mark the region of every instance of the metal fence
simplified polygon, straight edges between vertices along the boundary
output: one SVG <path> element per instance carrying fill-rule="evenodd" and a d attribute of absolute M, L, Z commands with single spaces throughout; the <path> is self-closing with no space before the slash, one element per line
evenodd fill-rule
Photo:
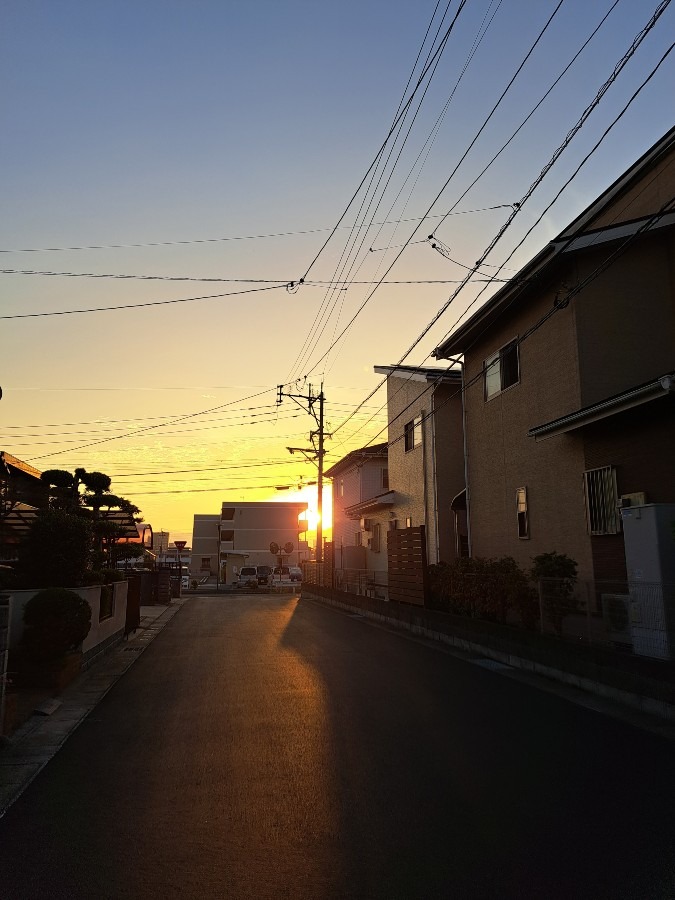
<path fill-rule="evenodd" d="M 4 733 L 5 705 L 5 694 L 7 675 L 7 670 L 9 647 L 9 632 L 11 617 L 11 595 L 7 594 L 0 594 L 0 736 Z"/>
<path fill-rule="evenodd" d="M 541 631 L 566 639 L 579 640 L 594 644 L 603 644 L 638 655 L 658 659 L 675 659 L 675 584 L 662 582 L 616 581 L 572 582 L 566 579 L 542 579 L 538 586 Z"/>

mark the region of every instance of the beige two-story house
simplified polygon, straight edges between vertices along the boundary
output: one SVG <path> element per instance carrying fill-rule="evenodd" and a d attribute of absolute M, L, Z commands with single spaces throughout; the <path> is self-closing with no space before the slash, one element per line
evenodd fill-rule
<path fill-rule="evenodd" d="M 673 128 L 468 320 L 457 328 L 433 353 L 439 360 L 463 354 L 465 369 L 464 394 L 469 513 L 472 555 L 486 557 L 511 555 L 526 569 L 536 554 L 555 551 L 576 559 L 582 579 L 621 579 L 627 577 L 621 507 L 675 503 L 675 201 L 675 132 Z"/>

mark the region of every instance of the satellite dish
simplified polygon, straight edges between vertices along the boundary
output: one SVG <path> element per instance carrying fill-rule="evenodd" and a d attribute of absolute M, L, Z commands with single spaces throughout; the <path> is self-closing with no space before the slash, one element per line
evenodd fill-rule
<path fill-rule="evenodd" d="M 293 543 L 289 541 L 289 542 L 285 543 L 283 548 L 285 553 L 287 554 L 291 554 L 292 553 L 294 549 L 294 545 Z"/>
<path fill-rule="evenodd" d="M 271 542 L 269 548 L 271 555 L 275 555 L 279 553 L 279 545 L 275 542 Z"/>

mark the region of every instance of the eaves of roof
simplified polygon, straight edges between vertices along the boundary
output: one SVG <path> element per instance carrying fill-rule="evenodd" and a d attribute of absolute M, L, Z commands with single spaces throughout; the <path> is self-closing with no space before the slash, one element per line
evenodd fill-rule
<path fill-rule="evenodd" d="M 454 369 L 446 369 L 439 367 L 417 367 L 396 365 L 386 366 L 378 365 L 374 367 L 374 372 L 378 374 L 385 374 L 391 377 L 404 377 L 408 380 L 413 381 L 452 383 L 460 382 L 462 378 L 462 373 L 460 368 Z"/>
<path fill-rule="evenodd" d="M 360 502 L 344 509 L 345 515 L 349 518 L 355 518 L 368 512 L 372 512 L 392 506 L 395 502 L 395 492 L 391 490 L 381 494 Z"/>
<path fill-rule="evenodd" d="M 675 392 L 675 373 L 670 373 L 657 379 L 573 412 L 557 419 L 528 430 L 528 435 L 536 440 L 542 440 L 580 428 L 653 400 L 662 398 Z"/>
<path fill-rule="evenodd" d="M 572 252 L 600 241 L 620 239 L 626 230 L 634 232 L 649 218 L 631 223 L 623 222 L 614 228 L 605 228 L 594 231 L 588 227 L 618 196 L 658 163 L 663 156 L 672 151 L 675 144 L 675 127 L 673 127 L 559 234 L 528 263 L 505 285 L 492 296 L 477 312 L 432 351 L 432 357 L 443 359 L 464 352 L 477 336 L 485 331 L 499 315 L 521 295 L 531 289 L 531 283 L 536 280 L 537 289 L 541 289 L 554 274 L 556 266 L 564 253 Z M 672 213 L 665 213 L 650 229 L 672 224 L 675 219 Z"/>
<path fill-rule="evenodd" d="M 388 446 L 387 441 L 379 444 L 368 446 L 352 451 L 324 472 L 325 476 L 331 478 L 350 468 L 361 464 L 368 459 L 387 458 L 388 454 Z"/>

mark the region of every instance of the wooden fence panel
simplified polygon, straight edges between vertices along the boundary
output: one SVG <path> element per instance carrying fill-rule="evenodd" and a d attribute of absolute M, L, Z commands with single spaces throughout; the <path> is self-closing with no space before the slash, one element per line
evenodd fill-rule
<path fill-rule="evenodd" d="M 391 530 L 387 532 L 389 600 L 421 606 L 425 605 L 427 589 L 427 567 L 425 526 L 420 526 L 412 528 Z"/>

